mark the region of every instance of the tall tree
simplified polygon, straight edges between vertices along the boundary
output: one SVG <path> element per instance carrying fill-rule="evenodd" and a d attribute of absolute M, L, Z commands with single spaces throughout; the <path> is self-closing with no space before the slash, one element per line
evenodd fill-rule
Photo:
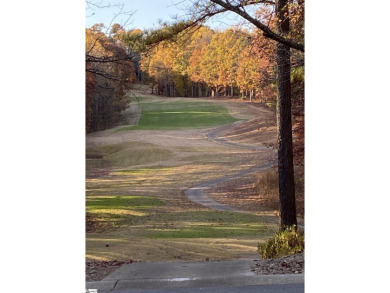
<path fill-rule="evenodd" d="M 251 23 L 257 28 L 263 32 L 263 36 L 277 42 L 276 50 L 277 62 L 277 86 L 278 90 L 277 101 L 277 112 L 278 152 L 279 188 L 281 229 L 297 224 L 295 200 L 293 154 L 292 133 L 291 104 L 291 71 L 290 48 L 304 53 L 303 34 L 302 26 L 291 30 L 290 25 L 290 9 L 298 14 L 304 10 L 296 9 L 296 5 L 300 6 L 304 6 L 304 0 L 199 0 L 193 2 L 192 11 L 194 16 L 191 20 L 184 22 L 180 22 L 170 27 L 151 33 L 149 39 L 153 42 L 159 42 L 162 40 L 171 38 L 184 30 L 195 27 L 209 18 L 220 13 L 230 11 L 235 13 Z M 251 15 L 245 8 L 250 5 L 273 5 L 276 13 L 276 30 L 271 27 L 263 18 Z M 218 73 L 208 71 L 210 79 L 218 79 Z M 303 24 L 302 17 L 298 16 L 293 18 L 297 24 Z M 216 69 L 213 65 L 211 69 Z"/>
<path fill-rule="evenodd" d="M 282 230 L 285 227 L 297 224 L 295 200 L 293 157 L 291 110 L 291 88 L 290 73 L 291 69 L 290 52 L 290 48 L 293 48 L 304 53 L 304 46 L 301 38 L 292 39 L 290 34 L 289 4 L 297 1 L 289 0 L 278 0 L 274 1 L 266 0 L 201 0 L 196 2 L 195 7 L 198 15 L 194 18 L 202 21 L 219 13 L 230 11 L 235 13 L 250 22 L 263 32 L 264 36 L 277 42 L 277 51 L 276 49 L 278 75 L 277 82 L 278 86 L 277 107 L 278 153 L 279 187 L 280 205 L 280 217 Z M 260 4 L 275 5 L 276 18 L 277 24 L 277 31 L 272 30 L 270 26 L 253 16 L 244 9 L 248 5 L 255 5 Z M 303 0 L 298 3 L 304 5 Z"/>
<path fill-rule="evenodd" d="M 103 26 L 98 24 L 86 30 L 86 127 L 86 131 L 90 132 L 105 129 L 113 126 L 120 122 L 122 118 L 121 114 L 128 106 L 129 100 L 126 96 L 126 91 L 135 80 L 135 71 L 132 60 L 134 55 L 131 49 L 125 46 L 119 41 L 105 35 L 101 30 Z"/>
<path fill-rule="evenodd" d="M 287 226 L 297 225 L 294 177 L 293 152 L 292 129 L 291 100 L 291 74 L 290 45 L 278 42 L 276 54 L 277 56 L 278 88 L 277 109 L 278 156 L 279 186 L 280 208 L 280 214 L 282 227 Z M 290 28 L 288 5 L 288 0 L 276 0 L 276 12 L 278 23 L 278 31 L 281 36 L 288 36 Z"/>

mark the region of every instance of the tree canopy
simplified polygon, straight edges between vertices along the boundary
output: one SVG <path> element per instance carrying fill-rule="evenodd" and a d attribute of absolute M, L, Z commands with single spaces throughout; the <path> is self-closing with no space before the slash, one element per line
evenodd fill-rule
<path fill-rule="evenodd" d="M 129 101 L 126 95 L 126 90 L 129 89 L 129 85 L 135 81 L 135 73 L 133 61 L 134 55 L 131 49 L 113 37 L 106 36 L 102 31 L 102 25 L 98 24 L 86 30 L 86 109 L 86 131 L 88 132 L 105 129 L 118 123 L 121 119 L 121 114 L 128 106 Z"/>

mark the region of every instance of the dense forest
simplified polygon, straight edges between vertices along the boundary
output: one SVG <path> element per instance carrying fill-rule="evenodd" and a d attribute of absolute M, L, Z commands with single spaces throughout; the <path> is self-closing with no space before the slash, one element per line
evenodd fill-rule
<path fill-rule="evenodd" d="M 239 96 L 252 98 L 256 96 L 265 100 L 273 98 L 272 84 L 274 80 L 274 69 L 272 65 L 272 54 L 266 54 L 267 47 L 259 46 L 256 40 L 256 35 L 246 31 L 233 28 L 222 31 L 215 31 L 203 26 L 196 29 L 194 33 L 189 35 L 185 33 L 179 34 L 175 42 L 165 41 L 160 43 L 144 56 L 141 63 L 142 69 L 148 73 L 152 87 L 158 95 L 193 97 L 210 96 L 215 97 L 222 96 Z"/>
<path fill-rule="evenodd" d="M 134 63 L 135 55 L 131 48 L 112 36 L 108 36 L 102 32 L 104 26 L 97 24 L 86 30 L 86 132 L 92 132 L 109 128 L 118 124 L 121 120 L 121 114 L 129 105 L 129 100 L 126 94 L 134 82 L 136 82 L 136 67 Z"/>

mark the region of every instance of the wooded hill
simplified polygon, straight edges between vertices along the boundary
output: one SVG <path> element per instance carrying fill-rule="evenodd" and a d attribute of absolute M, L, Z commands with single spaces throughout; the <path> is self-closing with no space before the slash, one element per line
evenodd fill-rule
<path fill-rule="evenodd" d="M 126 96 L 126 92 L 136 81 L 150 84 L 152 93 L 169 97 L 177 96 L 190 97 L 205 97 L 232 96 L 251 100 L 255 99 L 273 106 L 276 102 L 276 42 L 270 42 L 257 28 L 250 31 L 236 27 L 223 30 L 213 30 L 206 26 L 198 25 L 190 30 L 186 30 L 167 40 L 153 41 L 151 46 L 147 46 L 152 34 L 148 31 L 136 29 L 127 31 L 117 23 L 112 26 L 109 34 L 103 32 L 104 27 L 99 23 L 86 30 L 86 131 L 91 132 L 108 128 L 118 124 L 122 120 L 121 113 L 129 106 L 129 100 Z M 304 54 L 295 50 L 291 56 L 292 64 L 291 74 L 293 114 L 299 120 L 303 116 Z M 303 31 L 303 19 L 297 19 L 294 27 Z M 275 27 L 275 21 L 271 12 L 268 20 L 270 27 Z M 265 16 L 270 11 L 259 11 L 259 15 Z M 160 31 L 172 29 L 168 26 L 163 26 Z"/>

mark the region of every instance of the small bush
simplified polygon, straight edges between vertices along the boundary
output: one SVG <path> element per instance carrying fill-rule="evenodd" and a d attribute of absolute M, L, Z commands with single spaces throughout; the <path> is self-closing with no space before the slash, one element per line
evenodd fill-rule
<path fill-rule="evenodd" d="M 258 245 L 258 251 L 262 258 L 266 259 L 279 257 L 299 253 L 304 251 L 304 233 L 302 232 L 294 226 L 286 229 L 277 233 L 273 238 L 269 239 L 266 243 Z"/>

